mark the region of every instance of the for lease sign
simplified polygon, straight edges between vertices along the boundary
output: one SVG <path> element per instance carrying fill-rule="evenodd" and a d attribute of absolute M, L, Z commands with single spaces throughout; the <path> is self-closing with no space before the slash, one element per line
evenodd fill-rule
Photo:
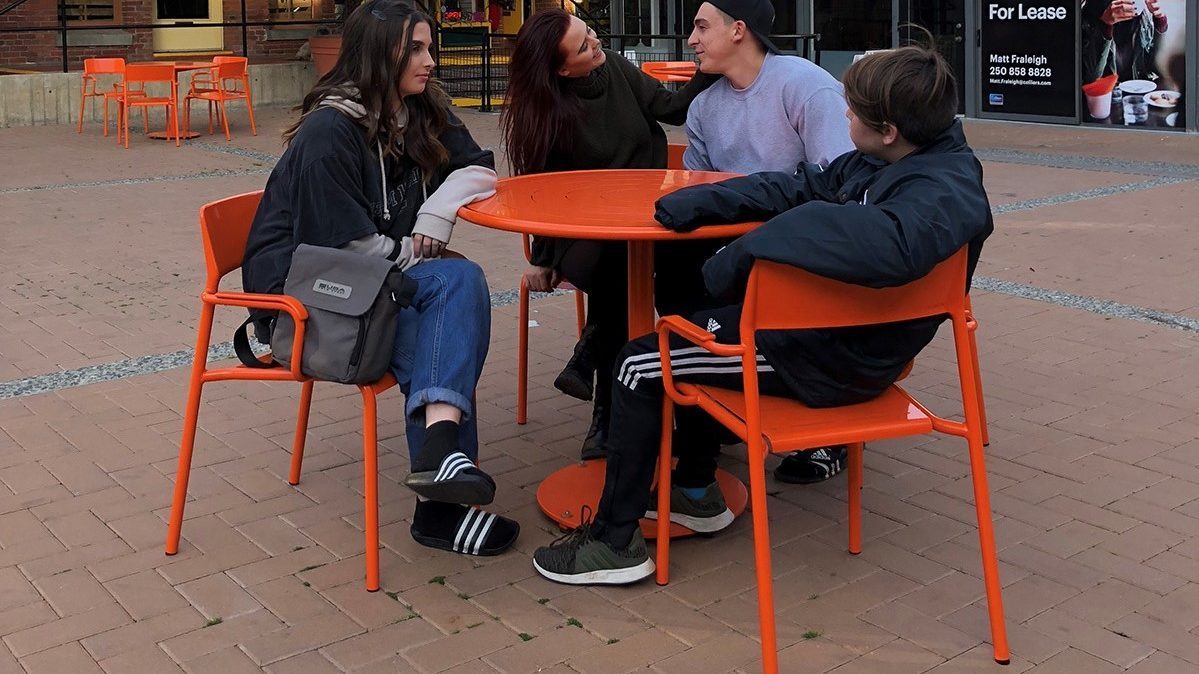
<path fill-rule="evenodd" d="M 980 31 L 981 109 L 986 112 L 1075 118 L 1077 106 L 1076 80 L 1077 44 L 1077 3 L 1063 4 L 1048 2 L 1001 0 L 986 0 Z"/>

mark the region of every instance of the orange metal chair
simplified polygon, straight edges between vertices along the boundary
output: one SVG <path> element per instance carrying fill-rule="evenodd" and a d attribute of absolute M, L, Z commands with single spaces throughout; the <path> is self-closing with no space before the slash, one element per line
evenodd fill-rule
<path fill-rule="evenodd" d="M 296 485 L 299 481 L 314 381 L 301 373 L 302 350 L 307 312 L 301 303 L 290 296 L 221 291 L 218 285 L 224 276 L 241 267 L 250 225 L 263 193 L 256 191 L 212 202 L 201 207 L 200 220 L 207 270 L 207 280 L 201 296 L 202 307 L 191 375 L 171 513 L 165 548 L 166 555 L 175 555 L 178 551 L 203 385 L 210 382 L 234 380 L 245 381 L 294 381 L 302 384 L 288 483 Z M 216 306 L 270 309 L 288 313 L 296 323 L 295 350 L 290 368 L 278 366 L 268 369 L 247 368 L 240 364 L 234 367 L 208 368 L 207 356 Z M 373 592 L 380 588 L 378 525 L 377 396 L 396 384 L 394 378 L 389 374 L 372 385 L 359 385 L 364 405 L 364 424 L 363 428 L 366 565 L 366 589 Z M 270 362 L 269 356 L 263 356 L 264 362 Z"/>
<path fill-rule="evenodd" d="M 87 99 L 91 97 L 102 97 L 104 104 L 103 119 L 104 123 L 103 136 L 108 137 L 108 105 L 110 101 L 115 101 L 120 105 L 122 91 L 120 82 L 114 82 L 111 91 L 102 91 L 98 89 L 98 75 L 114 75 L 123 76 L 126 67 L 124 58 L 89 58 L 84 60 L 84 67 L 81 84 L 81 98 L 79 116 L 77 127 L 77 133 L 81 133 L 83 125 Z M 120 113 L 118 108 L 118 134 L 119 136 Z"/>
<path fill-rule="evenodd" d="M 699 65 L 693 61 L 656 61 L 654 62 L 645 62 L 640 66 L 643 72 L 657 80 L 668 83 L 684 83 L 690 81 L 697 71 Z"/>
<path fill-rule="evenodd" d="M 252 134 L 256 136 L 256 127 L 248 78 L 248 59 L 244 57 L 217 56 L 213 60 L 215 65 L 210 71 L 197 73 L 194 77 L 184 101 L 184 128 L 190 128 L 190 105 L 192 100 L 205 100 L 208 104 L 208 133 L 213 134 L 213 113 L 214 103 L 217 108 L 217 116 L 221 120 L 227 142 L 231 140 L 225 106 L 227 102 L 241 100 L 246 102 Z"/>
<path fill-rule="evenodd" d="M 522 275 L 519 287 L 519 297 L 517 409 L 517 423 L 522 425 L 527 423 L 528 371 L 528 349 L 529 291 L 526 283 Z M 668 145 L 668 156 L 667 169 L 684 169 L 682 156 L 687 145 L 673 143 Z M 575 288 L 577 327 L 580 338 L 585 325 L 585 294 Z M 532 262 L 531 243 L 529 235 L 522 235 L 523 250 L 527 261 Z M 569 283 L 565 282 L 558 286 L 563 289 L 574 289 Z"/>
<path fill-rule="evenodd" d="M 874 289 L 839 282 L 784 265 L 759 260 L 750 275 L 740 327 L 741 344 L 718 344 L 713 334 L 675 315 L 660 319 L 658 328 L 666 394 L 663 405 L 658 512 L 669 512 L 673 405 L 698 406 L 747 442 L 763 667 L 766 672 L 778 671 L 765 479 L 765 455 L 836 444 L 849 444 L 848 475 L 849 553 L 861 552 L 861 494 L 863 475 L 863 444 L 868 441 L 938 432 L 966 438 L 969 452 L 994 659 L 1005 665 L 1009 658 L 984 458 L 982 406 L 972 331 L 973 317 L 969 315 L 965 287 L 967 256 L 964 248 L 921 279 L 901 287 Z M 813 409 L 791 399 L 759 395 L 754 333 L 759 330 L 844 327 L 893 322 L 946 314 L 951 318 L 965 422 L 939 418 L 896 384 L 873 401 L 837 408 Z M 716 355 L 742 357 L 744 392 L 673 381 L 671 374 L 668 339 L 673 332 Z M 669 518 L 658 519 L 657 583 L 666 584 L 669 578 Z"/>
<path fill-rule="evenodd" d="M 522 274 L 519 285 L 518 338 L 517 424 L 527 424 L 529 312 L 530 291 L 526 280 Z M 558 287 L 562 289 L 575 291 L 577 334 L 581 337 L 585 324 L 585 294 L 564 280 Z M 527 261 L 532 264 L 531 237 L 525 233 L 522 237 L 523 252 Z"/>
<path fill-rule="evenodd" d="M 180 131 L 178 123 L 178 89 L 173 63 L 162 64 L 128 64 L 125 69 L 124 81 L 120 97 L 120 125 L 124 132 L 124 146 L 129 148 L 129 114 L 131 108 L 164 107 L 167 118 L 167 131 L 175 136 L 175 145 L 180 147 Z M 144 90 L 147 83 L 160 83 L 169 86 L 169 96 L 151 96 Z"/>

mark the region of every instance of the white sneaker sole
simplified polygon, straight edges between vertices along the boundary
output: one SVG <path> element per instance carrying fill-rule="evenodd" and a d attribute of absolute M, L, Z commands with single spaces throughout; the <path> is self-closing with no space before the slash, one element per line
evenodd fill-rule
<path fill-rule="evenodd" d="M 702 518 L 671 512 L 670 521 L 685 527 L 697 533 L 715 533 L 728 527 L 734 521 L 735 517 L 727 507 L 722 513 L 713 517 Z M 644 516 L 648 519 L 658 520 L 658 510 L 647 510 Z"/>
<path fill-rule="evenodd" d="M 622 569 L 593 571 L 579 574 L 559 574 L 547 571 L 533 559 L 533 564 L 538 573 L 552 581 L 565 584 L 576 585 L 595 585 L 599 584 L 612 585 L 630 584 L 644 579 L 654 574 L 656 567 L 653 559 L 649 558 L 639 565 Z"/>

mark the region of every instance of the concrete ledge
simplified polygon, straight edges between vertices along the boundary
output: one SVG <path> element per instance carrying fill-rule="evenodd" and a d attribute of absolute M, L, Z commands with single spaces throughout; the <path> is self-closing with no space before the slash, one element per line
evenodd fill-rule
<path fill-rule="evenodd" d="M 41 73 L 0 76 L 0 128 L 77 123 L 80 103 L 80 72 L 65 73 Z M 306 61 L 268 64 L 251 64 L 250 69 L 250 83 L 254 105 L 294 105 L 299 103 L 316 80 L 312 64 Z M 103 104 L 101 98 L 89 98 L 84 110 L 84 122 L 100 122 L 103 118 Z M 192 73 L 182 73 L 179 78 L 181 100 L 190 85 Z M 108 86 L 105 80 L 101 80 L 101 88 Z M 115 108 L 110 116 L 115 117 Z"/>
<path fill-rule="evenodd" d="M 96 29 L 90 30 L 68 31 L 67 36 L 67 46 L 72 47 L 99 46 L 129 46 L 133 44 L 133 33 L 118 29 Z M 55 46 L 62 47 L 62 34 L 56 35 Z"/>

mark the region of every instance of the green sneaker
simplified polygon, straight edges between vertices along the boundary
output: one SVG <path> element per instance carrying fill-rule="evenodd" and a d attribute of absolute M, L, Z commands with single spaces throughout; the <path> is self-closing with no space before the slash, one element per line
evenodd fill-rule
<path fill-rule="evenodd" d="M 691 498 L 678 486 L 672 483 L 670 521 L 699 533 L 714 533 L 727 527 L 734 521 L 734 515 L 727 507 L 718 483 L 714 482 L 707 486 L 702 497 L 697 500 Z M 658 495 L 656 489 L 651 495 L 650 508 L 645 515 L 646 519 L 658 519 L 657 504 Z"/>
<path fill-rule="evenodd" d="M 555 582 L 576 585 L 609 584 L 627 584 L 639 581 L 653 574 L 656 567 L 649 554 L 640 529 L 636 529 L 628 545 L 622 549 L 614 549 L 608 544 L 593 537 L 590 520 L 584 519 L 583 524 L 545 547 L 538 548 L 533 555 L 534 568 L 544 577 Z"/>

